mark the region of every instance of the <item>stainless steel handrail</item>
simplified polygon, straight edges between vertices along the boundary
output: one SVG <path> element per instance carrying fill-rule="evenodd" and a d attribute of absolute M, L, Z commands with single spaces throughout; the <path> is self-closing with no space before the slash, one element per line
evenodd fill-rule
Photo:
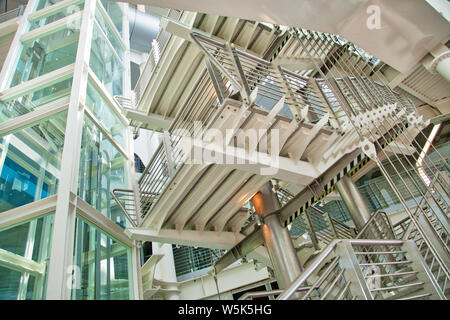
<path fill-rule="evenodd" d="M 343 240 L 335 239 L 321 252 L 308 268 L 306 268 L 302 274 L 281 294 L 279 296 L 276 300 L 287 300 L 292 297 L 299 287 L 304 284 L 307 280 L 317 269 L 335 249 L 336 246 Z M 396 245 L 398 246 L 403 244 L 403 240 L 374 240 L 356 239 L 346 240 L 352 245 L 381 245 L 383 246 Z"/>
<path fill-rule="evenodd" d="M 395 236 L 395 232 L 385 211 L 379 210 L 374 213 L 361 230 L 356 237 L 356 239 L 360 239 L 369 228 L 373 226 L 376 228 L 379 228 L 373 223 L 378 220 L 376 219 L 382 218 L 384 222 L 386 222 L 388 227 L 394 236 Z"/>
<path fill-rule="evenodd" d="M 277 300 L 287 300 L 296 292 L 299 287 L 305 283 L 308 278 L 312 275 L 321 264 L 334 250 L 336 246 L 341 240 L 336 239 L 331 242 L 319 255 L 307 269 L 303 271 L 303 272 L 283 293 L 278 296 Z"/>
<path fill-rule="evenodd" d="M 121 210 L 125 215 L 128 219 L 132 226 L 136 228 L 137 224 L 136 218 L 133 218 L 126 208 L 122 205 L 121 201 L 122 200 L 117 197 L 116 193 L 117 191 L 130 193 L 132 196 L 131 201 L 135 202 L 134 194 L 133 190 L 127 189 L 113 189 L 110 193 Z M 134 206 L 136 206 L 137 205 L 135 203 Z M 135 208 L 135 213 L 136 211 L 136 207 Z M 134 216 L 136 217 L 136 213 Z"/>

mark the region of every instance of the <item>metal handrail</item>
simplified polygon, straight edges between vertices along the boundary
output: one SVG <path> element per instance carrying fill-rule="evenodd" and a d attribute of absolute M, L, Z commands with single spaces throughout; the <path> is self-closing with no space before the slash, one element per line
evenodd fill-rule
<path fill-rule="evenodd" d="M 379 217 L 383 217 L 384 222 L 386 222 L 388 226 L 395 236 L 395 232 L 385 211 L 381 210 L 377 210 L 366 223 L 356 237 L 356 239 L 360 239 L 364 234 L 374 223 Z"/>
<path fill-rule="evenodd" d="M 253 298 L 258 298 L 270 296 L 273 296 L 281 294 L 284 291 L 282 290 L 272 290 L 268 291 L 262 291 L 252 292 L 248 292 L 242 295 L 238 300 L 245 300 Z"/>
<path fill-rule="evenodd" d="M 124 192 L 131 193 L 132 195 L 132 201 L 135 202 L 134 193 L 134 191 L 130 189 L 113 189 L 110 193 L 121 210 L 125 215 L 128 219 L 134 228 L 135 227 L 137 226 L 137 222 L 128 211 L 122 204 L 120 199 L 116 196 L 116 192 Z M 136 213 L 134 216 L 136 217 Z"/>
<path fill-rule="evenodd" d="M 276 290 L 263 291 L 247 292 L 241 296 L 238 300 L 246 300 L 254 298 L 260 298 L 265 297 L 278 295 L 284 292 L 282 291 L 284 290 L 278 289 Z M 307 287 L 303 287 L 299 288 L 296 292 L 306 291 L 311 289 L 310 285 Z"/>
<path fill-rule="evenodd" d="M 286 300 L 290 299 L 293 295 L 308 279 L 321 265 L 335 249 L 338 244 L 344 240 L 339 239 L 335 239 L 321 252 L 308 268 L 306 268 L 302 274 L 295 280 L 293 282 L 283 293 L 278 296 L 277 300 Z M 404 243 L 402 240 L 377 240 L 355 239 L 347 240 L 351 245 L 359 246 L 357 245 L 377 245 L 386 246 L 393 245 L 398 246 Z"/>
<path fill-rule="evenodd" d="M 307 230 L 310 234 L 311 238 L 316 249 L 320 249 L 319 240 L 327 244 L 329 243 L 329 241 L 339 237 L 343 232 L 349 235 L 347 236 L 351 238 L 352 230 L 353 228 L 350 227 L 338 220 L 334 218 L 328 213 L 321 210 L 313 206 L 311 208 L 321 215 L 324 220 L 322 221 L 318 220 L 318 218 L 312 215 L 311 216 L 307 209 L 305 212 L 305 216 L 307 220 L 306 226 Z M 319 225 L 320 229 L 316 229 Z"/>
<path fill-rule="evenodd" d="M 316 270 L 334 250 L 336 246 L 341 240 L 335 239 L 325 248 L 306 270 L 304 270 L 302 274 L 286 289 L 285 289 L 283 293 L 278 296 L 277 300 L 288 300 L 306 281 Z"/>

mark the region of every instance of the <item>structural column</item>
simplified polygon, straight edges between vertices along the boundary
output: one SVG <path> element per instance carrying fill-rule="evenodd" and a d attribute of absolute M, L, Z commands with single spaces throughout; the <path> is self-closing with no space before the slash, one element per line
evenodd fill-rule
<path fill-rule="evenodd" d="M 265 242 L 274 270 L 277 281 L 280 289 L 287 288 L 295 279 L 299 277 L 302 271 L 299 261 L 287 228 L 282 227 L 277 211 L 281 208 L 277 196 L 272 190 L 272 185 L 269 181 L 252 199 L 256 213 L 262 218 L 263 222 L 262 230 Z"/>
<path fill-rule="evenodd" d="M 165 282 L 166 289 L 168 289 L 165 295 L 165 300 L 179 300 L 180 298 L 177 283 L 175 264 L 173 253 L 172 246 L 171 244 L 167 244 L 152 242 L 152 254 L 159 254 L 164 255 L 160 262 L 156 265 L 155 274 L 155 279 Z"/>
<path fill-rule="evenodd" d="M 432 72 L 440 75 L 450 83 L 450 52 L 449 48 L 445 45 L 441 43 L 437 47 L 430 51 L 430 55 L 424 58 L 422 64 Z"/>
<path fill-rule="evenodd" d="M 339 193 L 351 216 L 354 223 L 358 230 L 361 230 L 371 217 L 370 211 L 367 206 L 363 198 L 358 189 L 351 179 L 351 178 L 344 174 L 344 177 L 336 183 L 336 188 Z"/>

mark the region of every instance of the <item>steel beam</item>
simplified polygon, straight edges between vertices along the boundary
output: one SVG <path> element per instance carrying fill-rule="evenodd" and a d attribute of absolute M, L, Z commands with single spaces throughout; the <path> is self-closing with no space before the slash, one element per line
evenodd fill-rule
<path fill-rule="evenodd" d="M 155 242 L 176 244 L 177 245 L 202 247 L 218 249 L 230 249 L 240 241 L 243 237 L 241 234 L 233 232 L 198 231 L 190 230 L 176 230 L 162 229 L 158 231 L 154 230 L 139 228 L 128 228 L 124 231 L 130 238 L 134 240 Z"/>

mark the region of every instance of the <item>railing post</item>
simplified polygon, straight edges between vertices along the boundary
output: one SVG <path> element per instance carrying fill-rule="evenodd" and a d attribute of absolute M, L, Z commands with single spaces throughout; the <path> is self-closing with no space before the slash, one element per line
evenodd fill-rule
<path fill-rule="evenodd" d="M 334 224 L 334 223 L 329 213 L 326 213 L 325 216 L 328 221 L 328 222 L 330 226 L 331 231 L 333 232 L 334 236 L 336 239 L 340 237 L 339 236 Z"/>
<path fill-rule="evenodd" d="M 350 241 L 346 240 L 342 240 L 337 244 L 336 249 L 336 253 L 340 258 L 339 262 L 341 267 L 345 270 L 344 276 L 347 281 L 351 282 L 350 289 L 352 295 L 359 299 L 366 300 L 373 300 L 372 295 L 368 287 L 359 265 L 358 261 Z"/>
<path fill-rule="evenodd" d="M 244 72 L 234 45 L 232 43 L 230 46 L 227 42 L 226 47 L 229 52 L 234 66 L 237 74 L 239 78 L 242 88 L 241 92 L 243 100 L 246 105 L 250 104 L 250 94 L 251 94 L 247 80 Z"/>
<path fill-rule="evenodd" d="M 210 77 L 218 98 L 220 104 L 222 104 L 225 99 L 226 95 L 226 89 L 221 76 L 220 70 L 212 63 L 210 59 L 206 58 L 205 63 L 208 73 Z"/>
<path fill-rule="evenodd" d="M 298 121 L 303 121 L 299 111 L 302 108 L 300 103 L 298 102 L 289 85 L 287 79 L 282 70 L 281 66 L 279 66 L 275 68 L 276 72 L 275 74 L 280 81 L 280 86 L 287 92 L 287 96 L 292 102 L 293 103 L 288 103 L 288 106 L 294 118 Z"/>
<path fill-rule="evenodd" d="M 314 229 L 309 212 L 307 211 L 309 210 L 305 210 L 304 214 L 305 218 L 306 219 L 304 219 L 308 227 L 308 232 L 309 230 L 310 237 L 315 249 L 317 250 L 321 249 L 320 248 L 318 241 L 317 236 Z"/>

